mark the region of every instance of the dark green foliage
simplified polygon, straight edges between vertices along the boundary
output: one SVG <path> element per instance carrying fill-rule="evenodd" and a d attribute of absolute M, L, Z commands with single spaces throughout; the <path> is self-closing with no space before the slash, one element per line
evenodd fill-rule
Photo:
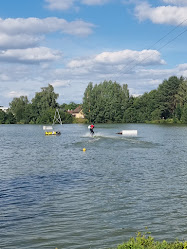
<path fill-rule="evenodd" d="M 85 91 L 83 99 L 83 111 L 87 119 L 91 122 L 101 123 L 114 122 L 118 123 L 123 121 L 123 114 L 126 108 L 129 96 L 129 92 L 127 88 L 127 84 L 122 86 L 115 82 L 109 81 L 104 81 L 104 82 L 94 86 L 91 82 L 89 84 Z"/>
<path fill-rule="evenodd" d="M 10 109 L 12 113 L 13 113 L 15 117 L 17 122 L 20 123 L 24 123 L 25 117 L 25 111 L 27 106 L 29 102 L 27 96 L 21 96 L 18 98 L 14 98 L 10 104 Z"/>
<path fill-rule="evenodd" d="M 183 123 L 187 123 L 187 103 L 185 103 L 182 108 L 182 110 L 181 119 Z"/>
<path fill-rule="evenodd" d="M 13 114 L 11 113 L 13 112 L 7 111 L 9 112 L 5 112 L 1 110 L 0 111 L 0 124 L 15 124 L 16 122 L 16 120 Z"/>
<path fill-rule="evenodd" d="M 32 110 L 33 116 L 32 118 L 33 122 L 38 123 L 46 124 L 48 123 L 52 123 L 53 118 L 54 114 L 52 116 L 52 114 L 57 107 L 58 105 L 56 101 L 59 95 L 55 93 L 54 94 L 54 89 L 52 85 L 49 84 L 48 87 L 43 87 L 41 92 L 37 92 L 31 102 L 32 102 Z"/>
<path fill-rule="evenodd" d="M 16 119 L 12 112 L 8 111 L 6 114 L 6 119 L 5 123 L 8 124 L 15 124 L 16 123 Z"/>
<path fill-rule="evenodd" d="M 175 96 L 176 107 L 175 112 L 175 117 L 183 123 L 187 123 L 187 80 L 183 80 L 185 79 L 183 77 L 182 80 L 181 84 L 180 84 L 176 95 Z"/>
<path fill-rule="evenodd" d="M 127 108 L 124 110 L 123 121 L 123 122 L 128 123 L 136 123 L 137 121 L 137 117 L 136 113 L 137 111 L 135 107 L 135 98 L 133 97 L 131 97 L 128 102 L 127 104 Z"/>
<path fill-rule="evenodd" d="M 180 88 L 180 86 L 183 82 L 183 78 L 179 79 L 177 77 L 173 76 L 168 79 L 169 80 L 164 80 L 162 84 L 160 85 L 159 86 L 157 90 L 154 90 L 148 93 L 143 94 L 142 96 L 138 97 L 134 100 L 133 105 L 130 106 L 130 113 L 132 117 L 132 106 L 134 109 L 135 117 L 132 119 L 131 117 L 131 122 L 143 122 L 155 120 L 167 119 L 176 118 L 180 120 L 181 114 L 181 109 L 179 105 L 177 106 L 176 96 Z M 129 113 L 127 108 L 126 113 L 128 117 Z M 125 117 L 124 118 L 125 121 L 127 118 Z M 128 120 L 126 121 L 129 122 Z"/>
<path fill-rule="evenodd" d="M 161 114 L 164 119 L 171 118 L 173 117 L 174 112 L 176 105 L 176 96 L 179 90 L 179 87 L 183 80 L 182 78 L 182 81 L 175 76 L 173 76 L 168 79 L 169 80 L 164 80 L 163 82 L 158 88 L 157 92 L 158 96 L 159 108 L 162 112 Z"/>
<path fill-rule="evenodd" d="M 0 110 L 0 124 L 5 124 L 6 118 L 6 113 L 4 111 Z"/>
<path fill-rule="evenodd" d="M 182 77 L 178 78 L 175 76 L 171 76 L 168 80 L 164 80 L 162 84 L 159 85 L 158 89 L 150 91 L 149 93 L 145 93 L 141 96 L 137 97 L 129 97 L 129 93 L 127 85 L 120 85 L 115 82 L 109 81 L 104 81 L 104 82 L 94 86 L 90 82 L 85 91 L 83 99 L 83 110 L 89 122 L 105 123 L 110 122 L 114 122 L 118 123 L 122 122 L 129 123 L 136 123 L 151 122 L 155 120 L 160 121 L 160 123 L 166 122 L 167 119 L 169 122 L 178 123 L 187 123 L 187 81 Z"/>
<path fill-rule="evenodd" d="M 62 109 L 60 109 L 59 112 L 63 125 L 64 123 L 68 124 L 73 123 L 74 118 L 73 117 L 72 115 L 66 112 Z"/>
<path fill-rule="evenodd" d="M 68 104 L 64 103 L 61 105 L 60 106 L 61 109 L 65 111 L 69 110 L 73 110 L 77 108 L 80 104 L 77 104 L 73 102 L 71 102 Z"/>

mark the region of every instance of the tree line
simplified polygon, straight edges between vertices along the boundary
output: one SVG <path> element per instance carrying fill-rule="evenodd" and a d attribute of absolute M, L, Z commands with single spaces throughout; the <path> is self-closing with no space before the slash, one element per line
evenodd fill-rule
<path fill-rule="evenodd" d="M 142 95 L 138 97 L 134 97 L 129 95 L 128 85 L 121 85 L 116 82 L 109 81 L 105 81 L 102 83 L 94 85 L 90 81 L 85 91 L 83 99 L 83 111 L 90 122 L 103 123 L 108 123 L 112 122 L 121 123 L 135 123 L 156 122 L 161 123 L 165 122 L 178 123 L 187 123 L 187 80 L 182 77 L 171 76 L 168 80 L 164 80 L 158 87 L 158 88 Z"/>
<path fill-rule="evenodd" d="M 34 98 L 33 98 L 30 103 L 27 96 L 22 96 L 14 98 L 10 104 L 9 102 L 9 108 L 7 112 L 0 111 L 0 124 L 11 124 L 15 123 L 24 124 L 49 124 L 53 123 L 55 111 L 58 108 L 63 123 L 73 123 L 73 117 L 66 111 L 69 109 L 74 109 L 79 105 L 72 102 L 69 104 L 64 104 L 60 105 L 56 102 L 59 95 L 54 92 L 54 87 L 50 84 L 46 87 L 41 88 L 41 92 L 36 93 Z"/>
<path fill-rule="evenodd" d="M 165 122 L 178 123 L 187 123 L 187 82 L 186 78 L 173 76 L 161 83 L 157 89 L 147 92 L 140 96 L 134 97 L 129 95 L 128 85 L 125 84 L 121 85 L 117 82 L 107 81 L 94 85 L 91 81 L 85 90 L 82 104 L 83 112 L 85 115 L 85 122 L 104 123 L 135 123 L 156 122 L 161 123 Z M 59 94 L 55 93 L 53 86 L 49 84 L 47 87 L 41 88 L 41 91 L 36 93 L 34 98 L 29 102 L 27 96 L 21 96 L 18 98 L 14 98 L 10 104 L 8 112 L 0 111 L 0 123 L 2 124 L 6 123 L 39 124 L 52 124 L 56 108 L 58 108 L 63 123 L 72 123 L 76 120 L 66 111 L 69 109 L 75 109 L 79 104 L 72 102 L 69 104 L 58 104 L 57 101 Z"/>

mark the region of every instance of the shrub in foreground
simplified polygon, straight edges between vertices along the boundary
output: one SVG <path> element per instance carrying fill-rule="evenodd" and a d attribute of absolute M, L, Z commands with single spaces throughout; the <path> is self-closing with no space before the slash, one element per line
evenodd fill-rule
<path fill-rule="evenodd" d="M 159 242 L 155 241 L 153 237 L 149 236 L 147 236 L 144 234 L 142 235 L 139 231 L 136 238 L 130 238 L 130 240 L 129 241 L 119 245 L 115 248 L 113 249 L 187 249 L 187 241 L 183 242 L 181 242 L 177 240 L 175 242 L 169 243 L 164 240 L 161 242 Z"/>

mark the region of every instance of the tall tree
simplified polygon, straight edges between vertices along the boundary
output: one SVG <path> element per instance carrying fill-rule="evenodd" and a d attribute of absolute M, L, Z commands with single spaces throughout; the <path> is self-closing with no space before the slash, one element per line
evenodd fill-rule
<path fill-rule="evenodd" d="M 91 82 L 88 85 L 84 93 L 83 102 L 83 111 L 86 117 L 91 122 L 103 123 L 110 122 L 121 122 L 123 118 L 124 109 L 125 109 L 128 101 L 129 95 L 129 93 L 127 85 L 125 85 L 121 86 L 121 85 L 115 82 L 109 81 L 104 81 L 104 82 L 94 86 Z"/>
<path fill-rule="evenodd" d="M 14 115 L 17 121 L 18 122 L 25 123 L 25 111 L 27 106 L 29 102 L 27 96 L 21 96 L 18 98 L 14 98 L 10 104 L 9 103 L 10 109 L 10 110 Z"/>
<path fill-rule="evenodd" d="M 182 107 L 186 102 L 187 104 L 187 80 L 182 80 L 181 84 L 180 84 L 177 92 L 175 96 L 176 100 L 176 103 L 180 105 Z"/>
<path fill-rule="evenodd" d="M 54 92 L 54 90 L 53 86 L 49 84 L 48 87 L 43 87 L 41 92 L 37 92 L 31 102 L 32 102 L 32 111 L 33 115 L 32 116 L 32 120 L 37 123 L 50 123 L 52 122 L 52 118 L 51 111 L 51 109 L 53 113 L 56 111 L 54 111 L 58 106 L 58 105 L 56 101 L 59 95 Z"/>
<path fill-rule="evenodd" d="M 159 109 L 160 109 L 162 113 L 162 117 L 165 119 L 173 117 L 174 111 L 175 111 L 176 103 L 175 99 L 180 85 L 181 83 L 181 79 L 180 79 L 175 76 L 173 76 L 168 79 L 169 80 L 164 80 L 162 84 L 158 86 L 158 93 Z"/>

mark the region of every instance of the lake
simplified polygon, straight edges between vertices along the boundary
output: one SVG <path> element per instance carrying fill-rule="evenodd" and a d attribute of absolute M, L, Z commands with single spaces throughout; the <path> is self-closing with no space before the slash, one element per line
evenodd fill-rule
<path fill-rule="evenodd" d="M 112 248 L 134 236 L 139 231 L 146 232 L 146 226 L 156 240 L 174 241 L 177 237 L 180 240 L 187 240 L 187 126 L 138 124 L 95 124 L 95 138 L 90 136 L 87 125 L 69 124 L 71 125 L 56 125 L 56 129 L 62 132 L 61 136 L 45 136 L 41 125 L 1 125 L 0 150 L 0 248 L 17 249 L 43 248 L 88 249 L 101 249 Z M 139 135 L 129 137 L 116 134 L 122 130 L 137 130 Z M 82 148 L 86 148 L 85 153 Z"/>

